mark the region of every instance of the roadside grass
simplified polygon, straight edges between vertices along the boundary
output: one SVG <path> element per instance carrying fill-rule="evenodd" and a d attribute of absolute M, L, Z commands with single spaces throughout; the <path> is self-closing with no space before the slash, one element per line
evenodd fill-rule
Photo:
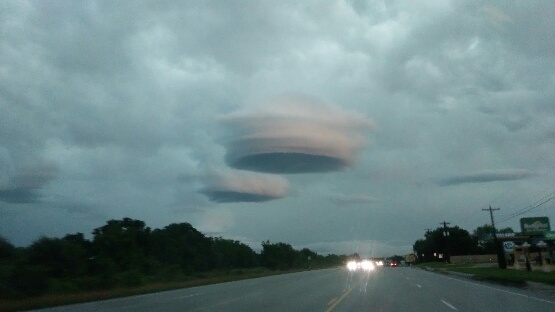
<path fill-rule="evenodd" d="M 30 297 L 18 300 L 0 299 L 0 311 L 19 311 L 33 309 L 40 309 L 57 306 L 80 303 L 110 299 L 178 289 L 242 280 L 303 271 L 302 269 L 294 270 L 274 271 L 264 268 L 254 268 L 250 269 L 241 269 L 203 273 L 192 276 L 186 277 L 178 281 L 156 282 L 145 283 L 144 285 L 135 287 L 123 287 L 106 290 L 99 290 L 82 292 L 66 293 L 51 293 L 36 297 Z M 316 270 L 321 268 L 313 268 Z"/>
<path fill-rule="evenodd" d="M 536 270 L 529 272 L 525 270 L 503 269 L 496 267 L 476 267 L 472 264 L 448 264 L 436 262 L 437 263 L 422 263 L 415 266 L 426 270 L 426 267 L 431 268 L 440 272 L 451 271 L 474 275 L 473 278 L 481 280 L 485 280 L 505 284 L 509 284 L 517 286 L 525 286 L 527 282 L 534 282 L 555 285 L 555 272 L 545 272 Z"/>
<path fill-rule="evenodd" d="M 422 268 L 426 268 L 427 267 L 440 270 L 445 269 L 458 268 L 473 267 L 473 264 L 450 264 L 442 262 L 429 262 L 427 263 L 415 264 L 414 267 Z"/>
<path fill-rule="evenodd" d="M 487 280 L 496 282 L 520 285 L 525 286 L 527 281 L 555 285 L 555 272 L 532 271 L 530 272 L 523 270 L 492 268 L 453 268 L 452 271 L 470 274 L 473 274 L 475 278 Z"/>

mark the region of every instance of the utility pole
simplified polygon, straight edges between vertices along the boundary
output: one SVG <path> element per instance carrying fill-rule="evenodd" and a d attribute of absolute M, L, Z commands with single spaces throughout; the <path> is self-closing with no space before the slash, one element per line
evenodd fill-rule
<path fill-rule="evenodd" d="M 425 235 L 425 241 L 428 240 L 428 239 L 431 231 L 432 230 L 428 228 L 424 230 L 426 231 Z M 422 260 L 425 261 L 426 261 L 426 254 L 422 254 Z M 435 242 L 432 247 L 432 250 L 435 251 Z M 430 256 L 431 258 L 430 254 L 427 254 L 429 260 Z M 418 254 L 417 256 L 419 256 Z"/>
<path fill-rule="evenodd" d="M 495 226 L 494 222 L 493 211 L 497 211 L 501 209 L 499 208 L 492 208 L 490 205 L 488 209 L 481 209 L 484 211 L 489 211 L 490 213 L 491 220 L 493 231 L 494 245 L 497 253 L 498 263 L 499 268 L 504 269 L 507 267 L 504 251 L 502 248 L 502 246 L 498 240 Z"/>
<path fill-rule="evenodd" d="M 446 262 L 449 263 L 450 263 L 449 246 L 449 236 L 450 234 L 447 225 L 451 223 L 444 221 L 443 222 L 439 224 L 443 224 L 443 234 L 445 238 L 446 242 L 445 257 Z"/>

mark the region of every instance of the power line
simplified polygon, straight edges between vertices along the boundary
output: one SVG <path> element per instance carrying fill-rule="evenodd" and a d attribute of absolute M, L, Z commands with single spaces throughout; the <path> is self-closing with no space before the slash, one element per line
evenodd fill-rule
<path fill-rule="evenodd" d="M 501 221 L 499 222 L 505 222 L 516 217 L 524 214 L 535 209 L 548 202 L 555 198 L 555 196 L 553 196 L 530 208 L 521 212 L 515 214 L 510 217 L 508 217 L 504 219 Z"/>
<path fill-rule="evenodd" d="M 549 141 L 551 142 L 546 142 L 547 146 L 543 145 L 544 149 L 547 149 L 547 152 L 541 153 L 540 152 L 538 156 L 532 164 L 531 168 L 537 168 L 537 167 L 540 163 L 544 162 L 548 155 L 551 155 L 550 151 L 553 149 L 551 147 L 554 142 L 555 141 Z M 513 183 L 510 187 L 506 189 L 491 200 L 491 203 L 499 202 L 499 201 L 503 202 L 506 197 L 504 196 L 511 190 L 515 188 L 517 184 L 518 183 Z M 534 205 L 534 201 L 533 203 L 526 206 L 526 207 L 522 209 L 520 210 L 524 210 L 533 205 Z M 503 222 L 504 222 L 510 219 L 514 218 L 515 217 L 505 218 Z M 511 210 L 514 206 L 510 208 L 508 209 Z M 545 197 L 547 197 L 551 195 L 551 194 L 547 196 Z M 520 215 L 519 213 L 517 216 Z"/>
<path fill-rule="evenodd" d="M 533 206 L 551 196 L 555 194 L 555 189 L 548 194 L 538 199 L 534 199 L 531 203 L 520 209 L 514 212 L 510 213 L 509 213 L 503 218 L 507 218 L 508 216 L 512 216 L 517 214 L 524 210 L 525 210 Z M 516 205 L 510 208 L 508 209 L 512 209 L 514 207 L 516 207 Z"/>
<path fill-rule="evenodd" d="M 555 192 L 550 190 L 551 191 L 539 193 L 534 196 L 531 197 L 531 199 L 524 199 L 524 198 L 518 202 L 514 202 L 509 205 L 505 211 L 508 211 L 504 214 L 500 215 L 500 217 L 506 217 L 514 214 L 531 206 L 545 198 L 549 197 L 551 194 Z"/>
<path fill-rule="evenodd" d="M 529 211 L 550 200 L 554 197 L 553 195 L 555 194 L 555 190 L 550 193 L 534 201 L 530 204 L 518 210 L 503 217 L 503 222 L 510 219 Z"/>

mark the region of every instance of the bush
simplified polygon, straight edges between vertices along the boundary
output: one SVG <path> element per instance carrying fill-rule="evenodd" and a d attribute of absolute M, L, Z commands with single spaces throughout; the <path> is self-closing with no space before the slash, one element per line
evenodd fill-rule
<path fill-rule="evenodd" d="M 67 279 L 57 279 L 55 280 L 51 280 L 50 285 L 50 291 L 54 293 L 73 293 L 78 291 L 81 290 L 80 285 L 73 280 Z"/>
<path fill-rule="evenodd" d="M 142 281 L 143 282 L 141 273 L 135 270 L 130 270 L 132 271 L 121 272 L 123 273 L 118 274 L 117 278 L 119 287 L 120 286 L 129 287 L 134 287 L 142 285 Z"/>
<path fill-rule="evenodd" d="M 17 265 L 9 279 L 14 295 L 33 296 L 37 296 L 46 293 L 48 289 L 48 274 L 46 268 L 38 266 Z"/>
<path fill-rule="evenodd" d="M 117 285 L 117 281 L 115 277 L 116 271 L 116 265 L 111 259 L 107 258 L 99 258 L 95 264 L 96 273 L 99 278 L 99 287 L 105 289 L 109 289 L 114 287 Z"/>

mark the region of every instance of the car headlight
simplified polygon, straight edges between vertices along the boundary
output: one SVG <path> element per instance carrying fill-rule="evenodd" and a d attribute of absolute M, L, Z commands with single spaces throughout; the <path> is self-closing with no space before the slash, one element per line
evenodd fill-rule
<path fill-rule="evenodd" d="M 357 269 L 357 265 L 356 261 L 349 261 L 347 264 L 347 268 L 351 271 L 353 271 Z"/>
<path fill-rule="evenodd" d="M 363 260 L 365 261 L 362 261 L 361 265 L 362 269 L 366 270 L 364 271 L 369 271 L 374 269 L 374 266 L 372 262 L 367 260 Z"/>

